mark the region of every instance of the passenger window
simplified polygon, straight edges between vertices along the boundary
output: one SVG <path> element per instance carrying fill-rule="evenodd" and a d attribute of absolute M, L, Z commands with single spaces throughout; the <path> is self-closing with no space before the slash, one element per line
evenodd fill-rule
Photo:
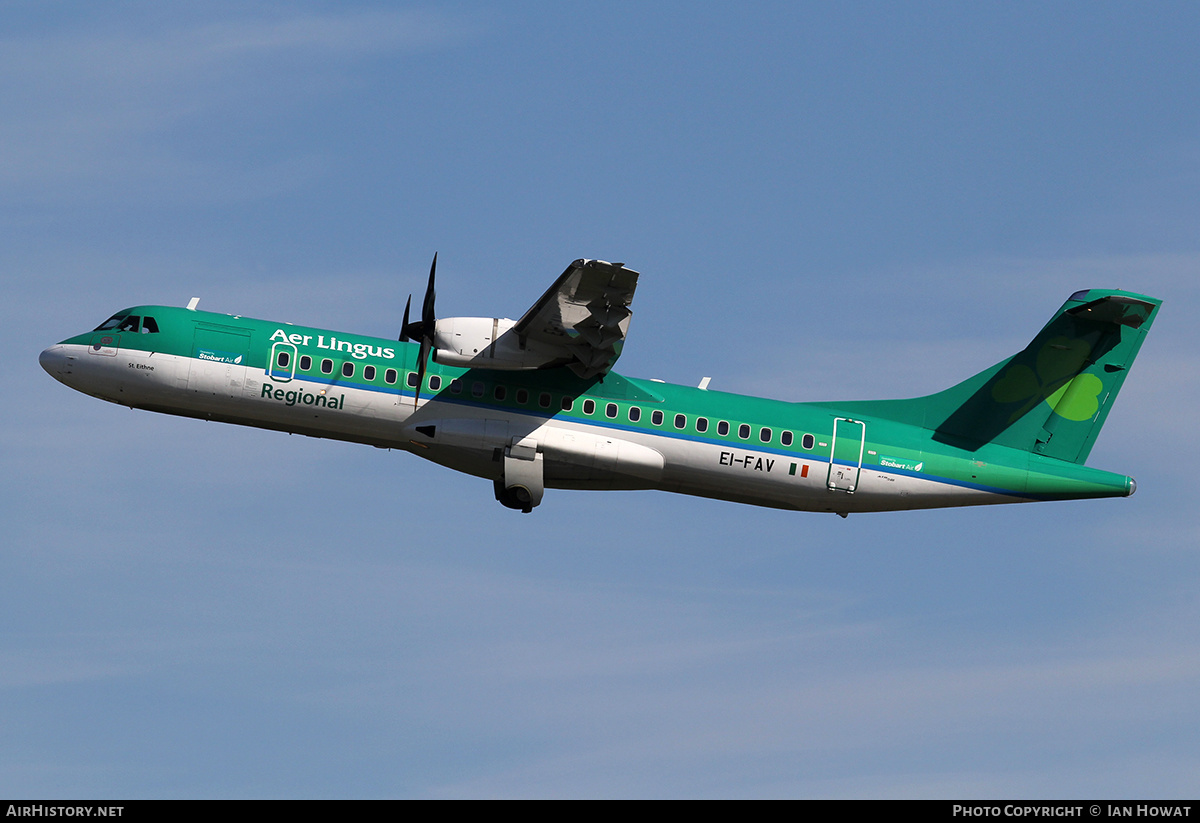
<path fill-rule="evenodd" d="M 312 365 L 312 361 L 311 357 L 307 355 L 303 355 L 300 359 L 300 369 L 303 371 L 307 371 L 311 369 Z"/>
<path fill-rule="evenodd" d="M 398 373 L 396 369 L 386 369 L 384 379 L 387 384 L 396 384 L 398 377 Z"/>
<path fill-rule="evenodd" d="M 760 431 L 760 442 L 767 443 L 771 442 L 772 436 L 772 430 L 767 427 L 763 427 Z"/>
<path fill-rule="evenodd" d="M 286 351 L 279 351 L 277 355 L 277 366 L 280 368 L 286 368 L 290 361 L 290 354 Z"/>
<path fill-rule="evenodd" d="M 662 411 L 658 410 L 654 410 L 652 413 L 651 420 L 652 424 L 657 426 L 662 424 L 664 419 L 664 415 Z"/>
<path fill-rule="evenodd" d="M 708 430 L 708 422 L 707 418 L 703 417 L 699 417 L 696 421 L 696 430 L 702 434 Z"/>
<path fill-rule="evenodd" d="M 410 388 L 416 388 L 418 385 L 418 376 L 416 372 L 408 372 L 406 375 L 406 386 Z"/>
<path fill-rule="evenodd" d="M 793 432 L 785 430 L 781 434 L 781 442 L 783 446 L 791 446 L 793 442 Z"/>
<path fill-rule="evenodd" d="M 355 369 L 354 363 L 350 362 L 344 362 L 341 371 L 343 376 L 349 378 L 353 377 Z"/>
<path fill-rule="evenodd" d="M 641 412 L 640 407 L 635 406 L 631 406 L 628 411 L 628 417 L 631 422 L 638 422 L 641 416 Z"/>
<path fill-rule="evenodd" d="M 802 438 L 802 448 L 806 450 L 811 450 L 815 444 L 815 439 L 813 435 L 809 434 L 805 434 Z"/>
<path fill-rule="evenodd" d="M 751 432 L 751 427 L 747 424 L 740 424 L 738 431 L 738 435 L 742 440 L 749 439 Z"/>
<path fill-rule="evenodd" d="M 429 387 L 431 391 L 436 391 L 440 390 L 442 383 L 442 378 L 438 375 L 432 375 L 429 379 Z"/>
<path fill-rule="evenodd" d="M 611 419 L 615 419 L 618 413 L 618 409 L 617 404 L 613 403 L 606 404 L 605 413 L 606 417 Z"/>
<path fill-rule="evenodd" d="M 452 380 L 449 387 L 451 392 L 455 394 L 461 394 L 463 386 L 461 379 L 457 378 Z"/>
<path fill-rule="evenodd" d="M 717 428 L 717 433 L 721 436 L 727 436 L 729 432 L 729 422 L 721 420 L 723 421 L 719 421 Z"/>
<path fill-rule="evenodd" d="M 593 414 L 595 410 L 595 405 L 594 401 L 590 399 L 586 399 L 583 404 L 582 410 L 584 414 L 589 415 Z"/>
<path fill-rule="evenodd" d="M 364 367 L 363 374 L 364 379 L 368 381 L 373 381 L 376 377 L 376 367 L 372 365 L 368 365 Z"/>
<path fill-rule="evenodd" d="M 498 401 L 504 401 L 507 393 L 506 386 L 497 384 L 494 388 L 494 393 L 493 391 L 494 398 Z"/>
<path fill-rule="evenodd" d="M 525 405 L 529 399 L 529 393 L 527 389 L 523 388 L 519 388 L 516 393 L 516 401 L 518 404 Z"/>
<path fill-rule="evenodd" d="M 333 370 L 333 363 L 331 359 L 323 359 L 321 363 L 321 372 L 324 374 L 331 374 Z"/>
<path fill-rule="evenodd" d="M 544 392 L 539 395 L 538 403 L 541 408 L 549 408 L 551 404 L 552 399 L 550 393 Z"/>
<path fill-rule="evenodd" d="M 567 411 L 571 411 L 573 407 L 574 398 L 569 396 L 564 396 L 561 401 L 561 406 L 562 410 Z"/>
<path fill-rule="evenodd" d="M 143 318 L 141 333 L 158 333 L 159 331 L 158 325 L 153 317 L 147 316 Z"/>
<path fill-rule="evenodd" d="M 472 396 L 475 398 L 482 398 L 485 388 L 483 382 L 479 381 L 473 381 L 471 389 Z"/>
<path fill-rule="evenodd" d="M 676 429 L 684 429 L 686 425 L 686 416 L 682 414 L 676 414 L 674 418 L 674 425 Z"/>

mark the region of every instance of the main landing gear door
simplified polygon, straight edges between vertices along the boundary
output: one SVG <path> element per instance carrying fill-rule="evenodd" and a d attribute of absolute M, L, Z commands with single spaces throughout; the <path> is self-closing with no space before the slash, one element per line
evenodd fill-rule
<path fill-rule="evenodd" d="M 857 489 L 865 445 L 865 423 L 847 418 L 835 418 L 827 485 L 829 490 L 852 493 Z"/>
<path fill-rule="evenodd" d="M 505 450 L 503 457 L 503 478 L 495 482 L 497 500 L 507 507 L 517 509 L 528 513 L 541 502 L 544 492 L 543 454 L 537 450 L 537 442 L 533 438 L 515 439 Z"/>

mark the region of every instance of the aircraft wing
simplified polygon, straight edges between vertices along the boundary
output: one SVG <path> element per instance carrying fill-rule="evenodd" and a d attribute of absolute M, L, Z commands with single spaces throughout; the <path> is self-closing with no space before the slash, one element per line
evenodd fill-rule
<path fill-rule="evenodd" d="M 607 373 L 620 355 L 631 317 L 631 305 L 639 274 L 620 263 L 581 259 L 575 261 L 517 322 L 513 329 L 524 347 L 529 340 L 559 350 L 571 369 L 584 379 Z"/>

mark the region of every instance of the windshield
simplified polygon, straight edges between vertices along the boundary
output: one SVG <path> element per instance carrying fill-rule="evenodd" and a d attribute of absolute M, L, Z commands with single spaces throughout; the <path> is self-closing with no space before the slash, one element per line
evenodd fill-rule
<path fill-rule="evenodd" d="M 128 316 L 128 312 L 121 312 L 111 317 L 95 329 L 95 331 L 102 331 L 111 330 L 117 327 Z"/>
<path fill-rule="evenodd" d="M 158 333 L 159 329 L 154 319 L 148 316 L 144 319 L 137 315 L 131 314 L 126 310 L 111 317 L 95 329 L 95 331 L 103 331 L 116 330 L 122 332 L 141 333 Z"/>

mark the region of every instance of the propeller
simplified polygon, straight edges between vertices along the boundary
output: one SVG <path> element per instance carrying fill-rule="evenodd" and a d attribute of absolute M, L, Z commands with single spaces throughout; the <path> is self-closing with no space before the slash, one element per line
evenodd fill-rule
<path fill-rule="evenodd" d="M 432 348 L 436 322 L 434 307 L 435 299 L 435 275 L 437 259 L 437 253 L 435 252 L 430 271 L 428 283 L 422 306 L 421 320 L 410 323 L 411 294 L 406 302 L 400 335 L 398 339 L 402 342 L 408 342 L 413 339 L 419 340 L 420 346 L 418 357 L 418 379 L 414 394 L 414 408 L 416 408 L 420 390 L 424 380 L 429 352 Z"/>

